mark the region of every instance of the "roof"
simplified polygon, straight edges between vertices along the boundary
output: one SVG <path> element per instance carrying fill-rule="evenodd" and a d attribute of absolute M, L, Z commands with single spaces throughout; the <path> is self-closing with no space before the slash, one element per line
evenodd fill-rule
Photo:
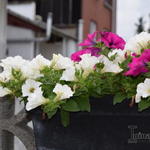
<path fill-rule="evenodd" d="M 21 27 L 24 28 L 30 29 L 36 32 L 45 32 L 46 30 L 46 23 L 42 21 L 40 21 L 32 20 L 17 13 L 9 9 L 8 10 L 8 24 Z M 74 40 L 78 40 L 77 39 L 75 36 L 71 35 L 68 33 L 64 31 L 62 30 L 64 29 L 60 29 L 56 27 L 52 26 L 52 32 L 53 34 L 58 36 L 61 37 L 65 37 L 70 38 Z"/>

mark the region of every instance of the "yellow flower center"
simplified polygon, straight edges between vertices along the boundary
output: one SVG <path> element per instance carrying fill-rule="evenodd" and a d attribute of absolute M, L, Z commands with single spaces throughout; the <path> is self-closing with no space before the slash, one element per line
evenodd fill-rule
<path fill-rule="evenodd" d="M 30 93 L 34 93 L 35 89 L 36 88 L 31 88 L 29 89 Z"/>

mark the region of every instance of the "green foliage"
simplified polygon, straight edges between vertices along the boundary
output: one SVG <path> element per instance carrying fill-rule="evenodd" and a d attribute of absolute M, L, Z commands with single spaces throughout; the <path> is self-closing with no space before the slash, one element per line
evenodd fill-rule
<path fill-rule="evenodd" d="M 126 95 L 121 94 L 123 93 L 117 93 L 119 94 L 115 94 L 113 101 L 113 103 L 114 105 L 118 103 L 121 103 L 124 99 L 125 101 Z"/>
<path fill-rule="evenodd" d="M 22 95 L 22 91 L 21 91 L 23 83 L 24 85 L 25 80 L 22 76 L 22 75 L 21 71 L 13 69 L 12 70 L 12 74 L 13 78 L 10 80 L 6 82 L 0 82 L 0 84 L 2 87 L 6 87 L 7 88 L 11 91 L 12 91 L 12 95 L 16 96 L 17 97 L 21 97 Z"/>
<path fill-rule="evenodd" d="M 138 107 L 139 111 L 142 111 L 150 107 L 150 97 L 147 99 L 143 99 L 138 103 Z"/>
<path fill-rule="evenodd" d="M 67 127 L 69 125 L 70 121 L 70 113 L 64 110 L 62 110 L 60 111 L 61 117 L 61 122 L 64 127 Z"/>
<path fill-rule="evenodd" d="M 45 113 L 46 111 L 46 115 L 47 114 L 49 119 L 50 119 L 56 114 L 57 110 L 58 109 L 51 110 L 51 111 L 47 109 L 49 111 L 44 110 Z"/>
<path fill-rule="evenodd" d="M 83 111 L 87 111 L 90 112 L 90 108 L 89 97 L 86 95 L 82 95 L 80 96 L 74 97 L 70 99 L 67 101 L 66 102 L 66 103 L 62 105 L 62 109 L 66 111 L 73 112 Z"/>
<path fill-rule="evenodd" d="M 148 72 L 144 75 L 149 78 L 150 78 L 150 72 Z M 147 63 L 147 67 L 150 71 L 150 62 Z"/>
<path fill-rule="evenodd" d="M 46 103 L 46 104 L 42 106 L 43 111 L 47 114 L 49 119 L 53 117 L 56 113 L 61 104 L 65 103 L 65 101 L 61 100 L 63 101 L 57 101 L 57 102 L 52 100 L 48 100 L 50 101 Z"/>
<path fill-rule="evenodd" d="M 109 95 L 113 94 L 114 90 L 116 90 L 117 88 L 116 86 L 116 89 L 114 89 L 114 88 L 117 83 L 117 81 L 120 79 L 116 78 L 116 74 L 112 73 L 101 73 L 98 71 L 99 72 L 94 72 L 89 75 L 87 80 L 88 80 L 87 84 L 89 91 L 89 95 L 95 97 L 101 97 L 105 95 Z"/>
<path fill-rule="evenodd" d="M 131 77 L 127 76 L 122 76 L 120 82 L 121 83 L 117 85 L 120 86 L 122 88 L 123 94 L 124 92 L 127 96 L 127 98 L 131 98 L 131 97 L 136 95 L 136 93 L 137 85 L 145 80 L 144 76 Z"/>
<path fill-rule="evenodd" d="M 44 84 L 49 85 L 47 84 L 52 85 L 57 85 L 55 84 L 61 81 L 59 80 L 62 74 L 63 70 L 56 70 L 52 68 L 46 67 L 42 70 L 41 71 L 42 75 L 43 73 L 43 77 L 40 77 L 38 80 L 38 81 L 43 83 Z"/>
<path fill-rule="evenodd" d="M 60 82 L 60 78 L 62 74 L 63 71 L 61 70 L 56 70 L 52 68 L 46 67 L 42 70 L 41 71 L 42 75 L 43 73 L 43 77 L 41 77 L 38 79 L 36 80 L 42 83 L 42 87 L 41 85 L 43 92 L 43 94 L 45 98 L 49 98 L 51 99 L 55 97 L 55 94 L 52 94 L 52 90 L 53 90 L 57 82 L 58 83 Z"/>
<path fill-rule="evenodd" d="M 131 56 L 127 56 L 126 60 L 124 61 L 120 64 L 119 63 L 120 67 L 121 68 L 125 71 L 129 70 L 128 69 L 128 64 L 132 61 L 132 57 Z"/>
<path fill-rule="evenodd" d="M 83 71 L 81 71 L 77 70 L 75 74 L 77 80 L 72 82 L 73 83 L 68 84 L 70 83 L 67 84 L 75 89 L 75 91 L 74 96 L 77 97 L 75 96 L 88 95 L 89 91 L 87 84 L 88 81 L 86 77 L 85 79 L 83 76 Z"/>
<path fill-rule="evenodd" d="M 148 72 L 143 75 L 147 78 L 150 78 L 150 72 Z"/>
<path fill-rule="evenodd" d="M 103 55 L 107 57 L 108 59 L 108 53 L 112 51 L 108 48 L 107 47 L 103 47 L 101 53 Z"/>
<path fill-rule="evenodd" d="M 72 99 L 69 99 L 66 103 L 62 105 L 62 109 L 66 111 L 72 112 L 76 112 L 80 111 L 80 109 L 77 103 L 77 102 Z"/>
<path fill-rule="evenodd" d="M 22 77 L 22 72 L 19 70 L 12 69 L 12 75 L 14 78 L 15 79 L 20 80 Z"/>
<path fill-rule="evenodd" d="M 75 96 L 74 101 L 76 101 L 76 103 L 77 103 L 80 110 L 81 111 L 86 111 L 90 112 L 91 108 L 90 109 L 89 96 L 87 95 L 81 95 L 80 97 L 76 97 Z"/>
<path fill-rule="evenodd" d="M 117 53 L 113 55 L 108 59 L 111 61 L 115 60 L 115 59 L 117 55 Z"/>
<path fill-rule="evenodd" d="M 99 48 L 101 49 L 100 54 L 102 55 L 106 55 L 104 56 L 108 57 L 108 53 L 112 50 L 106 46 L 103 42 L 97 42 L 95 47 L 98 48 Z"/>
<path fill-rule="evenodd" d="M 103 42 L 97 42 L 95 46 L 96 48 L 100 48 L 100 49 L 104 47 L 105 46 Z"/>

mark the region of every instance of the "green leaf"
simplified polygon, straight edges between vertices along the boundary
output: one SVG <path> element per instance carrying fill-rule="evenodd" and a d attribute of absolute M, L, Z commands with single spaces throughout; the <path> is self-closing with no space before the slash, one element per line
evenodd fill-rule
<path fill-rule="evenodd" d="M 132 61 L 132 57 L 130 56 L 129 56 L 124 60 L 126 61 L 124 61 L 120 64 L 119 64 L 122 69 L 124 70 L 128 70 L 128 64 Z"/>
<path fill-rule="evenodd" d="M 150 100 L 146 99 L 148 100 L 141 100 L 139 104 L 138 102 L 138 110 L 141 111 L 142 111 L 150 107 Z"/>
<path fill-rule="evenodd" d="M 117 53 L 116 53 L 110 57 L 109 60 L 111 61 L 115 60 L 115 59 L 117 55 Z"/>
<path fill-rule="evenodd" d="M 89 101 L 89 97 L 87 96 L 82 95 L 82 96 L 76 98 L 75 101 L 77 102 L 78 106 L 80 109 L 80 111 L 86 111 L 90 112 L 91 109 Z"/>
<path fill-rule="evenodd" d="M 69 112 L 65 111 L 66 110 L 62 110 L 60 111 L 61 117 L 61 122 L 64 127 L 67 127 L 69 125 L 70 121 L 70 116 Z"/>
<path fill-rule="evenodd" d="M 148 72 L 144 74 L 145 77 L 150 78 L 150 72 Z M 150 70 L 150 65 L 149 68 Z"/>
<path fill-rule="evenodd" d="M 54 111 L 48 111 L 47 114 L 49 119 L 50 119 L 56 114 L 57 110 L 57 109 L 52 110 Z"/>
<path fill-rule="evenodd" d="M 60 109 L 60 105 L 64 102 L 62 101 L 55 102 L 51 100 L 49 100 L 46 104 L 42 106 L 43 111 L 47 114 L 49 119 L 53 117 L 56 113 L 58 109 L 59 107 Z"/>
<path fill-rule="evenodd" d="M 12 76 L 16 79 L 20 80 L 20 79 L 22 75 L 21 71 L 19 70 L 12 69 Z"/>
<path fill-rule="evenodd" d="M 113 101 L 114 106 L 115 104 L 120 103 L 126 98 L 126 95 L 121 94 L 123 93 L 119 93 L 115 95 Z"/>
<path fill-rule="evenodd" d="M 79 108 L 77 103 L 72 99 L 68 100 L 65 104 L 62 105 L 63 110 L 65 110 L 71 112 L 76 112 L 80 111 L 80 108 Z"/>

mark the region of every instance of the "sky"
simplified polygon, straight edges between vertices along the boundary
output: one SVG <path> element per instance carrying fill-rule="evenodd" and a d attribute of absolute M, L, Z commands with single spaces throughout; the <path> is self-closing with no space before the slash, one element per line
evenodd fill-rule
<path fill-rule="evenodd" d="M 138 23 L 138 18 L 140 17 L 144 17 L 145 25 L 145 26 L 147 29 L 150 25 L 150 18 L 148 16 L 150 13 L 150 0 L 118 0 L 117 7 L 117 33 L 121 36 L 127 40 L 128 39 L 133 36 L 136 32 L 136 25 L 134 24 Z"/>

